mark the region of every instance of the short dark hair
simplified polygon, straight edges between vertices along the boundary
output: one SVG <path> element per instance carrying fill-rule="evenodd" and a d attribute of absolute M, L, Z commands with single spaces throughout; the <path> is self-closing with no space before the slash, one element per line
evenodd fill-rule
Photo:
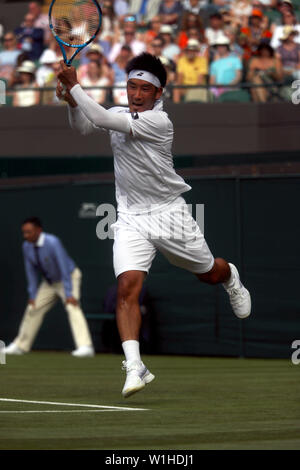
<path fill-rule="evenodd" d="M 150 72 L 158 78 L 160 82 L 162 87 L 165 87 L 167 79 L 167 75 L 164 67 L 160 59 L 156 57 L 149 53 L 144 52 L 130 60 L 126 67 L 126 71 L 128 75 L 132 70 L 142 70 Z"/>
<path fill-rule="evenodd" d="M 42 228 L 42 224 L 39 218 L 35 216 L 31 216 L 33 217 L 29 217 L 24 220 L 21 225 L 22 226 L 28 223 L 30 223 L 36 226 L 37 227 Z"/>
<path fill-rule="evenodd" d="M 258 46 L 256 52 L 257 55 L 260 56 L 262 52 L 263 49 L 268 50 L 270 57 L 274 57 L 274 50 L 271 45 L 266 42 L 264 42 L 262 41 Z"/>

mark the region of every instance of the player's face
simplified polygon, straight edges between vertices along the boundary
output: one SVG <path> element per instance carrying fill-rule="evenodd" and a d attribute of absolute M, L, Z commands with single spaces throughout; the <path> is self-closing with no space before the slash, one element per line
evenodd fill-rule
<path fill-rule="evenodd" d="M 153 109 L 154 104 L 156 100 L 160 98 L 162 93 L 162 88 L 157 88 L 149 82 L 143 80 L 135 79 L 130 79 L 127 83 L 127 91 L 129 107 L 131 112 L 141 112 Z"/>
<path fill-rule="evenodd" d="M 42 230 L 40 227 L 38 227 L 31 223 L 25 223 L 22 227 L 22 231 L 24 239 L 29 242 L 31 243 L 35 243 L 37 241 Z"/>

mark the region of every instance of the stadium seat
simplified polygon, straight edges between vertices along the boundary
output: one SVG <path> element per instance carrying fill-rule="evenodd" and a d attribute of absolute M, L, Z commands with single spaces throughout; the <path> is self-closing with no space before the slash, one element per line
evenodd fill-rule
<path fill-rule="evenodd" d="M 226 92 L 219 96 L 220 97 L 216 100 L 219 102 L 250 102 L 251 98 L 247 90 L 235 90 L 231 91 L 230 91 Z"/>

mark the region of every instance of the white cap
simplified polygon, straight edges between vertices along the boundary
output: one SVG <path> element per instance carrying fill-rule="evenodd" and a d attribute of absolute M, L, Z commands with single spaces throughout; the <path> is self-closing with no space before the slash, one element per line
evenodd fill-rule
<path fill-rule="evenodd" d="M 55 52 L 50 49 L 46 49 L 42 54 L 39 60 L 40 63 L 43 64 L 52 64 L 58 62 L 58 60 Z"/>
<path fill-rule="evenodd" d="M 167 57 L 163 56 L 159 56 L 159 58 L 161 62 L 164 66 L 169 66 L 171 65 L 169 59 Z"/>
<path fill-rule="evenodd" d="M 222 45 L 230 46 L 230 42 L 229 37 L 228 39 L 225 35 L 222 37 L 217 38 L 215 42 L 211 45 L 215 46 Z"/>
<path fill-rule="evenodd" d="M 94 44 L 96 43 L 92 44 L 91 45 L 88 49 L 87 53 L 85 54 L 89 54 L 91 52 L 99 52 L 97 53 L 102 54 L 103 52 L 103 48 L 98 44 Z"/>
<path fill-rule="evenodd" d="M 173 30 L 171 26 L 165 24 L 160 27 L 160 33 L 163 34 L 173 34 Z"/>
<path fill-rule="evenodd" d="M 25 61 L 17 68 L 17 72 L 21 72 L 34 74 L 36 69 L 35 64 L 31 61 Z"/>
<path fill-rule="evenodd" d="M 200 46 L 200 44 L 198 40 L 196 39 L 189 39 L 187 43 L 186 49 L 199 50 Z"/>

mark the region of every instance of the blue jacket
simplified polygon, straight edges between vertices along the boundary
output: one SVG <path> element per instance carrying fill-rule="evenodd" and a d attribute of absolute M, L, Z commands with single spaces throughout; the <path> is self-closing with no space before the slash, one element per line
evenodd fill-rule
<path fill-rule="evenodd" d="M 34 300 L 36 296 L 38 288 L 40 273 L 34 245 L 39 246 L 39 258 L 42 268 L 50 282 L 63 282 L 66 297 L 72 297 L 72 285 L 71 274 L 76 267 L 75 263 L 68 255 L 59 238 L 54 235 L 42 232 L 36 244 L 25 241 L 23 244 L 23 251 L 25 268 L 28 285 L 29 298 Z"/>

